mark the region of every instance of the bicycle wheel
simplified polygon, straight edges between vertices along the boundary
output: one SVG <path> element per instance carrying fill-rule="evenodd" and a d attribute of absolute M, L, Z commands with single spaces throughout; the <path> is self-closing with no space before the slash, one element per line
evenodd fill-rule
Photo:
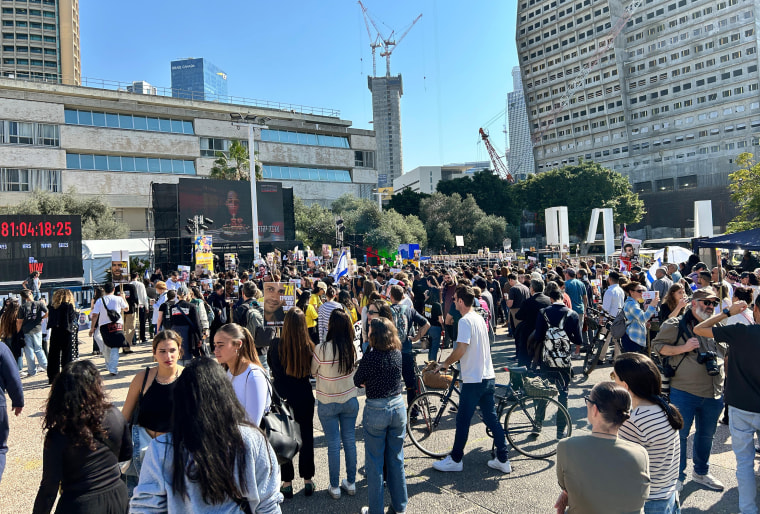
<path fill-rule="evenodd" d="M 447 400 L 443 393 L 435 392 L 426 392 L 415 399 L 408 410 L 407 431 L 413 444 L 421 451 L 431 457 L 444 457 L 450 452 L 453 446 L 456 424 L 457 403 L 451 397 Z"/>
<path fill-rule="evenodd" d="M 591 346 L 585 355 L 583 369 L 583 373 L 588 376 L 596 367 L 602 357 L 602 351 L 605 346 L 605 338 L 601 338 L 595 337 Z"/>
<path fill-rule="evenodd" d="M 572 424 L 568 411 L 556 400 L 552 398 L 524 397 L 520 399 L 510 407 L 506 415 L 504 425 L 506 436 L 511 445 L 520 453 L 531 458 L 538 459 L 550 457 L 556 453 L 557 445 L 560 439 L 571 436 Z"/>

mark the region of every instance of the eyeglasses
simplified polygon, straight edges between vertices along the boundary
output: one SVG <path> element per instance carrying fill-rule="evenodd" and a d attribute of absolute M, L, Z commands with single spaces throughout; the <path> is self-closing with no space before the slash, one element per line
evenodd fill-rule
<path fill-rule="evenodd" d="M 591 404 L 599 406 L 598 405 L 598 403 L 590 399 L 590 395 L 588 395 L 584 397 L 584 398 L 586 402 Z"/>
<path fill-rule="evenodd" d="M 720 302 L 718 301 L 704 300 L 698 300 L 706 306 L 711 306 L 715 307 L 715 306 L 719 305 Z"/>
<path fill-rule="evenodd" d="M 635 292 L 639 293 L 643 293 L 647 291 L 646 289 L 636 289 Z"/>
<path fill-rule="evenodd" d="M 379 311 L 375 310 L 368 310 L 368 314 L 371 315 L 379 315 Z"/>

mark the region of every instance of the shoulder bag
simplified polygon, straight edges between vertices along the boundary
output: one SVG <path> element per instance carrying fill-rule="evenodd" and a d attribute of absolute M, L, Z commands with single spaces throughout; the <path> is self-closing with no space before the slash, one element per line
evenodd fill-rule
<path fill-rule="evenodd" d="M 144 378 L 141 386 L 137 403 L 129 420 L 128 420 L 133 442 L 133 454 L 131 460 L 120 464 L 123 474 L 132 476 L 139 477 L 141 465 L 144 455 L 152 439 L 144 428 L 138 425 L 138 421 L 141 403 L 143 398 L 143 394 L 149 373 L 152 368 L 146 365 Z"/>
<path fill-rule="evenodd" d="M 123 325 L 117 322 L 120 316 L 118 312 L 114 310 L 108 309 L 102 297 L 100 298 L 111 322 L 100 325 L 99 330 L 104 343 L 108 348 L 121 348 L 127 346 L 127 342 L 123 332 Z"/>
<path fill-rule="evenodd" d="M 269 377 L 264 373 L 269 389 L 271 401 L 270 410 L 264 414 L 260 426 L 274 450 L 280 465 L 291 461 L 303 445 L 299 423 L 295 421 L 294 414 L 291 407 L 285 399 L 281 398 L 274 388 Z"/>

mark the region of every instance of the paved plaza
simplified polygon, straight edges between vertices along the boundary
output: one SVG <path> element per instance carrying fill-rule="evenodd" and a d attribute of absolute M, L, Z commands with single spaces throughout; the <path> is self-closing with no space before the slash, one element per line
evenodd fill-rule
<path fill-rule="evenodd" d="M 408 513 L 549 513 L 560 491 L 557 484 L 554 459 L 533 460 L 512 451 L 510 455 L 513 468 L 511 475 L 501 475 L 485 465 L 490 458 L 491 440 L 486 434 L 483 424 L 472 426 L 465 456 L 463 472 L 443 474 L 432 469 L 433 460 L 423 454 L 407 439 L 405 447 L 405 462 L 409 496 Z M 46 377 L 43 373 L 23 380 L 26 403 L 23 413 L 17 418 L 11 414 L 8 462 L 0 489 L 0 514 L 31 512 L 41 475 L 43 438 L 41 424 L 44 405 L 49 389 Z M 315 412 L 315 456 L 317 473 L 314 479 L 318 488 L 314 496 L 308 498 L 303 495 L 303 481 L 297 478 L 294 484 L 295 497 L 282 503 L 283 513 L 312 513 L 317 512 L 358 513 L 366 501 L 366 481 L 363 475 L 364 451 L 362 429 L 357 428 L 357 446 L 359 470 L 356 497 L 344 496 L 335 501 L 327 494 L 328 478 L 326 444 Z M 718 514 L 738 512 L 738 497 L 735 473 L 735 462 L 728 428 L 721 424 L 717 430 L 711 463 L 711 472 L 727 485 L 724 493 L 711 492 L 687 480 L 682 495 L 683 513 L 708 512 Z M 148 345 L 136 346 L 134 355 L 122 356 L 118 377 L 108 376 L 102 357 L 90 357 L 91 340 L 84 337 L 79 352 L 99 365 L 113 403 L 120 407 L 124 401 L 131 379 L 138 370 L 153 361 Z M 610 365 L 594 371 L 588 380 L 581 380 L 582 374 L 576 376 L 570 390 L 570 407 L 574 434 L 588 432 L 583 398 L 595 383 L 609 379 Z M 508 380 L 508 374 L 499 370 L 510 363 L 514 345 L 501 328 L 493 352 L 494 365 L 497 369 L 497 382 L 503 383 Z M 359 400 L 363 410 L 364 398 L 360 396 Z"/>

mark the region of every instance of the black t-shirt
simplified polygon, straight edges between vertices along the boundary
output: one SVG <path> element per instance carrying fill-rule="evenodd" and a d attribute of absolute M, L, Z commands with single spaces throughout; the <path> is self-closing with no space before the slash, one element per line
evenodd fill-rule
<path fill-rule="evenodd" d="M 139 303 L 139 300 L 137 294 L 136 287 L 130 283 L 116 285 L 115 292 L 116 296 L 121 296 L 123 291 L 123 295 L 130 309 L 125 314 L 134 314 Z"/>
<path fill-rule="evenodd" d="M 424 306 L 424 314 L 426 318 L 429 322 L 431 326 L 436 327 L 440 327 L 441 325 L 439 318 L 442 314 L 442 308 L 440 302 L 433 302 L 435 303 L 426 302 Z"/>
<path fill-rule="evenodd" d="M 24 334 L 32 334 L 41 332 L 42 319 L 44 314 L 48 312 L 48 309 L 45 303 L 40 301 L 30 301 L 22 304 L 19 309 L 17 319 L 23 319 L 21 330 Z"/>
<path fill-rule="evenodd" d="M 746 325 L 738 324 L 724 327 L 713 327 L 714 341 L 729 344 L 729 354 L 726 360 L 727 364 L 725 387 L 725 400 L 727 404 L 739 409 L 755 413 L 760 413 L 760 365 L 760 325 Z"/>
<path fill-rule="evenodd" d="M 530 297 L 530 290 L 522 284 L 517 284 L 510 288 L 508 293 L 509 299 L 513 301 L 511 309 L 520 308 L 525 300 Z"/>

